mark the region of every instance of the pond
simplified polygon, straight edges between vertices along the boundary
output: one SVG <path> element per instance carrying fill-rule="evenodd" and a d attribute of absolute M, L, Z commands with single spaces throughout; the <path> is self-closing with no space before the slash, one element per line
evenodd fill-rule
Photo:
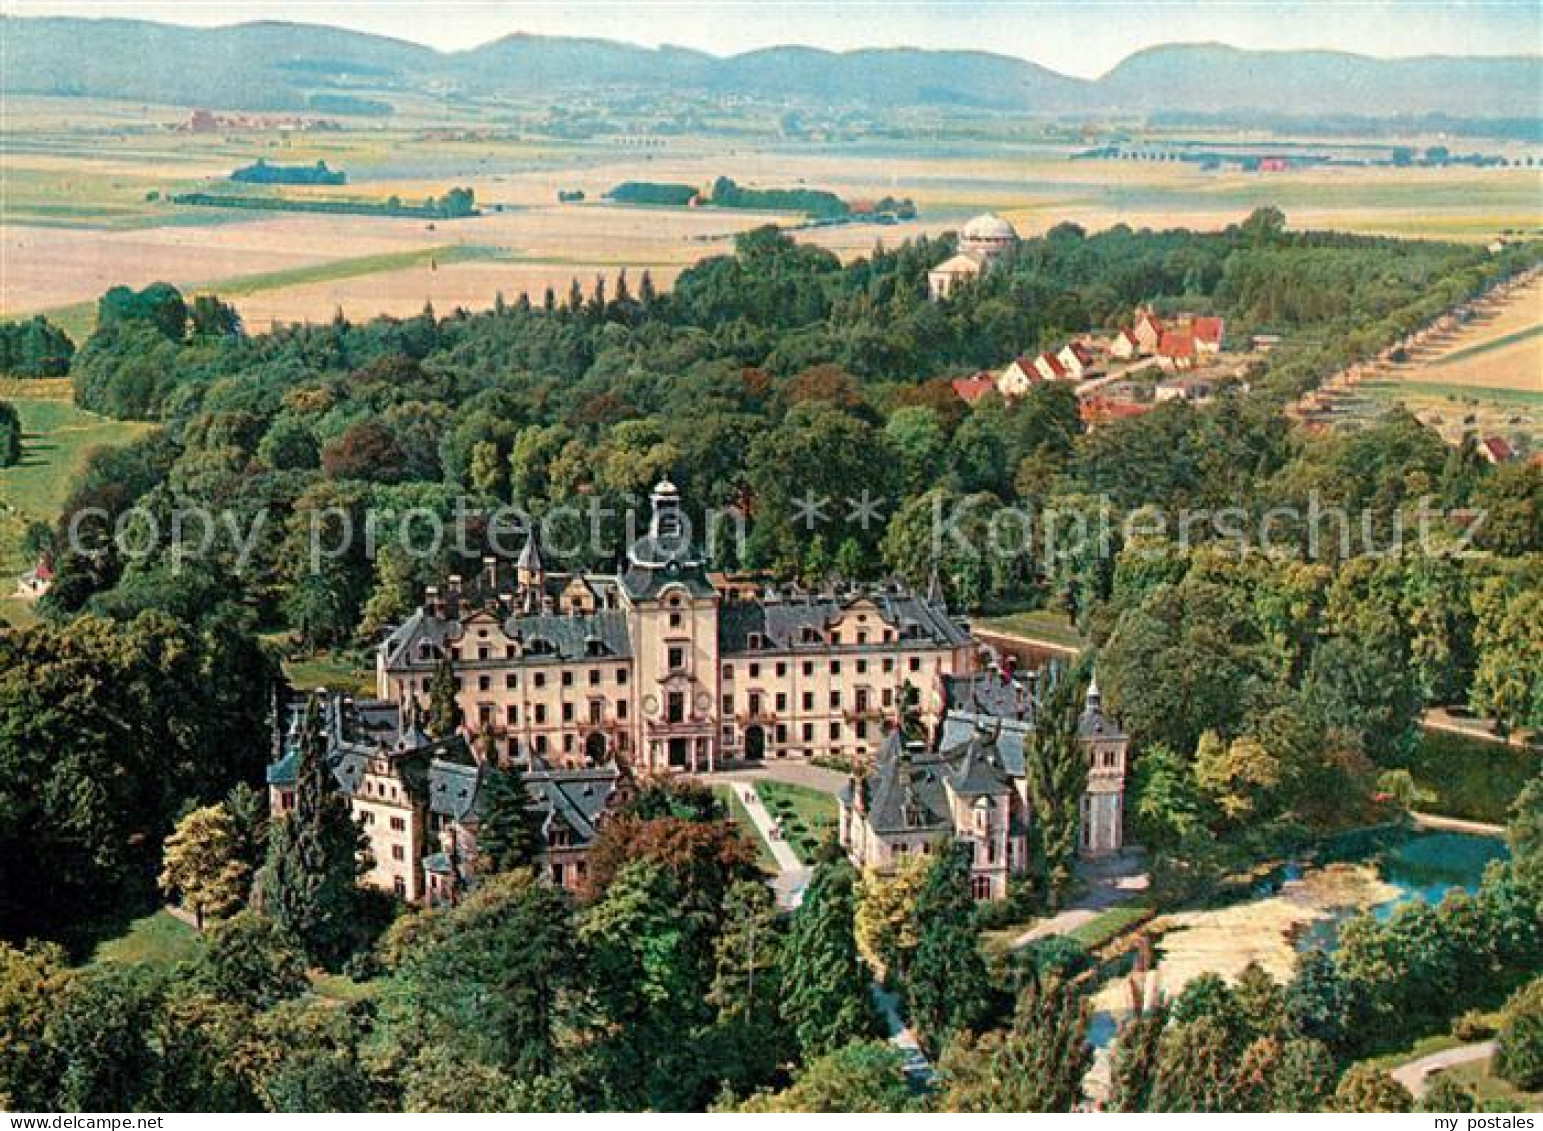
<path fill-rule="evenodd" d="M 1414 897 L 1435 903 L 1450 889 L 1476 890 L 1487 865 L 1508 855 L 1504 843 L 1498 838 L 1451 832 L 1399 830 L 1381 830 L 1343 837 L 1322 846 L 1310 856 L 1283 865 L 1259 881 L 1248 895 L 1223 905 L 1163 916 L 1155 978 L 1164 995 L 1172 998 L 1192 978 L 1208 971 L 1233 980 L 1250 961 L 1258 962 L 1279 981 L 1290 979 L 1297 952 L 1314 947 L 1334 947 L 1342 923 L 1363 909 L 1382 919 Z M 1111 1042 L 1120 1020 L 1129 1010 L 1128 959 L 1124 966 L 1101 970 L 1089 1040 L 1100 1050 Z"/>

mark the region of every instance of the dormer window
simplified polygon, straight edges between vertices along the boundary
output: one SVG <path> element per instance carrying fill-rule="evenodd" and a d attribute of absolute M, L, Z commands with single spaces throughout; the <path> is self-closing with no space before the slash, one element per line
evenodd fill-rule
<path fill-rule="evenodd" d="M 763 634 L 756 632 L 751 632 L 748 637 L 748 647 L 753 650 L 759 650 L 765 647 Z"/>

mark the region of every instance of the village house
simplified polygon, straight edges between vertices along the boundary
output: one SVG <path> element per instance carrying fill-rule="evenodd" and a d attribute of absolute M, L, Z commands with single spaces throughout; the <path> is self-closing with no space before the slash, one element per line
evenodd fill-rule
<path fill-rule="evenodd" d="M 1097 358 L 1087 344 L 1077 341 L 1073 341 L 1064 346 L 1056 356 L 1065 374 L 1070 378 L 1076 380 L 1083 380 L 1094 374 L 1097 366 Z"/>
<path fill-rule="evenodd" d="M 1120 360 L 1132 360 L 1141 354 L 1140 344 L 1130 329 L 1122 328 L 1117 333 L 1110 343 L 1110 355 Z"/>
<path fill-rule="evenodd" d="M 1056 354 L 1047 351 L 1038 355 L 1034 360 L 1034 367 L 1043 380 L 1065 380 L 1069 378 L 1066 368 L 1062 364 Z"/>
<path fill-rule="evenodd" d="M 972 406 L 987 394 L 997 389 L 997 378 L 991 374 L 982 372 L 970 377 L 953 379 L 951 386 L 956 395 L 965 403 Z"/>
<path fill-rule="evenodd" d="M 615 575 L 549 573 L 533 537 L 511 570 L 489 558 L 481 575 L 428 593 L 421 608 L 388 635 L 377 652 L 377 695 L 398 704 L 424 697 L 441 662 L 451 665 L 467 736 L 491 744 L 501 757 L 569 769 L 623 762 L 639 773 L 712 771 L 726 762 L 829 756 L 855 763 L 869 759 L 910 703 L 929 724 L 942 716 L 941 679 L 974 671 L 977 644 L 935 593 L 923 596 L 896 582 L 874 586 L 836 585 L 812 593 L 789 586 L 759 588 L 714 584 L 697 553 L 676 487 L 666 481 L 655 487 L 649 531 L 633 545 Z"/>
<path fill-rule="evenodd" d="M 1496 435 L 1481 438 L 1476 445 L 1479 454 L 1485 461 L 1493 465 L 1504 463 L 1516 457 L 1515 450 L 1506 438 Z"/>
<path fill-rule="evenodd" d="M 1182 374 L 1160 381 L 1155 387 L 1153 397 L 1155 402 L 1160 403 L 1176 400 L 1198 403 L 1209 401 L 1216 393 L 1216 384 L 1211 379 L 1193 374 Z"/>
<path fill-rule="evenodd" d="M 1038 369 L 1038 358 L 1020 356 L 1012 361 L 1001 371 L 996 380 L 996 387 L 1004 398 L 1013 399 L 1026 396 L 1033 386 L 1045 379 L 1044 374 Z"/>
<path fill-rule="evenodd" d="M 1009 222 L 994 214 L 988 213 L 973 218 L 965 224 L 959 238 L 958 253 L 932 269 L 928 272 L 928 290 L 932 301 L 946 300 L 960 287 L 982 275 L 1010 254 L 1018 246 L 1018 234 Z"/>
<path fill-rule="evenodd" d="M 1006 898 L 1011 878 L 1030 868 L 1030 834 L 1033 818 L 1026 758 L 1039 710 L 1038 678 L 1021 680 L 999 670 L 945 679 L 946 712 L 929 743 L 907 743 L 898 731 L 888 737 L 871 772 L 852 778 L 840 796 L 839 839 L 856 866 L 886 873 L 907 855 L 930 853 L 936 845 L 962 842 L 972 846 L 971 892 L 978 901 Z M 1128 739 L 1104 713 L 1096 681 L 1088 689 L 1077 732 L 1089 762 L 1087 783 L 1079 807 L 1078 851 L 1085 859 L 1114 855 L 1123 849 L 1123 805 Z"/>
<path fill-rule="evenodd" d="M 1155 352 L 1160 367 L 1171 370 L 1187 370 L 1195 367 L 1197 360 L 1196 342 L 1190 332 L 1177 330 L 1165 330 L 1162 334 Z"/>

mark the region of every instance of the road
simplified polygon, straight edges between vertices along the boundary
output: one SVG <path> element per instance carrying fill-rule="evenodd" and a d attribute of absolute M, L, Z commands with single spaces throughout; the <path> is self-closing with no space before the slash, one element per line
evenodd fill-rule
<path fill-rule="evenodd" d="M 1432 1053 L 1401 1065 L 1391 1071 L 1390 1075 L 1417 1097 L 1422 1093 L 1428 1080 L 1432 1074 L 1454 1066 L 1487 1060 L 1495 1054 L 1496 1046 L 1494 1039 Z"/>

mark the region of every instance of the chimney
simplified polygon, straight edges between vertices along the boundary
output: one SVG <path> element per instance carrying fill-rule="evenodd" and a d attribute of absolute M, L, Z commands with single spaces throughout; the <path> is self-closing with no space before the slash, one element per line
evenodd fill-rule
<path fill-rule="evenodd" d="M 436 618 L 443 617 L 443 604 L 437 586 L 430 585 L 425 588 L 425 594 L 423 606 L 425 613 Z"/>
<path fill-rule="evenodd" d="M 485 582 L 488 594 L 496 593 L 498 588 L 497 573 L 497 558 L 491 555 L 485 555 L 482 560 L 484 569 Z"/>

